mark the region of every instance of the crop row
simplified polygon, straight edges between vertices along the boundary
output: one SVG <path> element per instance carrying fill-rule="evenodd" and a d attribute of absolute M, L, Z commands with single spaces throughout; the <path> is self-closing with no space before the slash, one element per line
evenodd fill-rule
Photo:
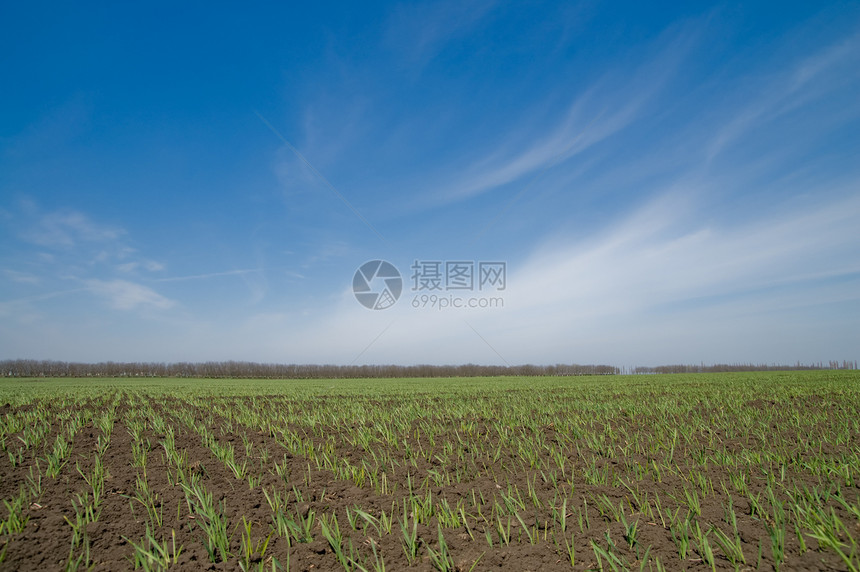
<path fill-rule="evenodd" d="M 65 540 L 63 555 L 52 562 L 67 570 L 121 566 L 151 570 L 181 567 L 197 560 L 230 563 L 244 570 L 307 569 L 382 570 L 427 565 L 439 570 L 490 568 L 511 557 L 529 567 L 565 565 L 573 569 L 772 569 L 825 566 L 860 571 L 860 451 L 860 395 L 856 376 L 828 377 L 806 373 L 778 385 L 771 376 L 696 376 L 624 385 L 608 380 L 568 380 L 535 392 L 506 380 L 458 388 L 454 379 L 434 392 L 378 387 L 373 390 L 255 394 L 116 387 L 97 392 L 33 397 L 0 414 L 0 469 L 4 510 L 0 512 L 0 567 L 32 564 L 48 530 Z M 63 525 L 49 529 L 47 512 Z M 35 531 L 30 519 L 44 523 Z"/>

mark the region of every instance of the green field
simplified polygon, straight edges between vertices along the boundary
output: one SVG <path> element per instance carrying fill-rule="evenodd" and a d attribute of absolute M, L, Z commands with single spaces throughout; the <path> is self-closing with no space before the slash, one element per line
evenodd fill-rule
<path fill-rule="evenodd" d="M 390 570 L 573 570 L 860 569 L 860 371 L 797 371 L 647 376 L 339 380 L 113 379 L 0 379 L 0 569 L 121 569 Z"/>

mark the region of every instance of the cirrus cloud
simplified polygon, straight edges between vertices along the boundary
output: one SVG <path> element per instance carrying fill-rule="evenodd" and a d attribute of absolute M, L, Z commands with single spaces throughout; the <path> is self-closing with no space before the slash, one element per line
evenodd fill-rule
<path fill-rule="evenodd" d="M 139 284 L 120 279 L 106 280 L 93 279 L 86 282 L 90 291 L 100 297 L 112 308 L 120 310 L 131 310 L 139 308 L 169 309 L 174 306 L 175 302 L 159 294 L 150 288 Z"/>

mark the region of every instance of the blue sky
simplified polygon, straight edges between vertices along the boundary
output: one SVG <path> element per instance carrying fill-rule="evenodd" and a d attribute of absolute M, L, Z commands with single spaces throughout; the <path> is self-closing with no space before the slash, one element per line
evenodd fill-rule
<path fill-rule="evenodd" d="M 489 2 L 270 4 L 238 9 L 213 3 L 125 5 L 5 3 L 0 16 L 0 358 L 139 361 L 243 360 L 296 363 L 538 363 L 787 363 L 860 358 L 860 9 L 857 3 L 540 3 Z M 410 268 L 414 261 L 506 262 L 505 290 L 415 291 Z M 365 261 L 387 259 L 403 274 L 404 291 L 394 307 L 366 310 L 353 296 L 353 274 Z M 414 308 L 428 294 L 470 300 L 498 298 L 495 308 Z"/>

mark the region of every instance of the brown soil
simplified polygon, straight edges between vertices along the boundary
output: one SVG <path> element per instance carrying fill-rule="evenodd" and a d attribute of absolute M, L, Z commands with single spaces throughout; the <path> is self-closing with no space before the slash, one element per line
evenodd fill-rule
<path fill-rule="evenodd" d="M 616 485 L 596 483 L 588 476 L 582 458 L 569 458 L 568 475 L 574 478 L 558 488 L 516 450 L 502 449 L 495 461 L 473 455 L 469 438 L 461 445 L 453 427 L 433 446 L 439 457 L 418 455 L 413 463 L 403 458 L 403 442 L 414 450 L 431 448 L 420 436 L 420 422 L 397 436 L 397 445 L 373 444 L 374 452 L 389 452 L 401 461 L 392 465 L 377 464 L 365 449 L 346 440 L 350 428 L 343 425 L 290 426 L 291 430 L 320 450 L 332 444 L 331 456 L 359 467 L 364 459 L 369 466 L 386 468 L 387 492 L 343 478 L 279 443 L 283 427 L 264 430 L 226 419 L 215 406 L 249 405 L 248 400 L 220 398 L 211 400 L 212 409 L 174 399 L 155 408 L 175 430 L 176 449 L 187 454 L 185 467 L 226 509 L 231 556 L 224 562 L 211 562 L 197 515 L 189 508 L 183 488 L 171 483 L 171 467 L 159 443 L 166 438 L 149 426 L 141 435 L 149 445 L 145 477 L 163 512 L 163 524 L 151 533 L 182 548 L 173 568 L 193 570 L 237 570 L 241 559 L 243 523 L 251 523 L 252 543 L 259 546 L 271 534 L 272 513 L 263 491 L 279 491 L 288 497 L 288 514 L 317 514 L 311 542 L 301 543 L 272 534 L 264 555 L 252 554 L 251 565 L 270 571 L 273 557 L 286 571 L 344 570 L 321 531 L 319 515 L 335 515 L 347 542 L 351 541 L 366 568 L 373 570 L 373 548 L 384 559 L 386 570 L 434 570 L 431 551 L 439 551 L 437 516 L 417 526 L 419 556 L 411 562 L 404 551 L 400 526 L 410 483 L 417 496 L 464 509 L 469 525 L 441 529 L 456 570 L 585 570 L 599 567 L 593 544 L 604 551 L 610 543 L 631 569 L 638 569 L 648 550 L 646 569 L 656 569 L 653 558 L 659 557 L 666 570 L 710 570 L 695 548 L 681 561 L 668 515 L 689 509 L 682 491 L 701 476 L 713 484 L 713 492 L 701 499 L 701 514 L 695 520 L 732 532 L 725 519 L 727 505 L 734 506 L 746 564 L 739 569 L 775 570 L 765 516 L 756 513 L 748 498 L 734 491 L 725 471 L 678 448 L 673 459 L 677 471 L 641 477 L 630 467 L 646 467 L 659 460 L 636 452 L 594 451 L 592 471 L 617 476 Z M 84 476 L 92 472 L 100 431 L 91 420 L 74 435 L 70 458 L 56 478 L 42 477 L 42 490 L 23 511 L 28 520 L 22 532 L 0 534 L 0 545 L 5 545 L 0 570 L 65 570 L 73 544 L 74 498 L 90 490 Z M 88 544 L 92 569 L 106 571 L 132 569 L 133 543 L 140 544 L 147 531 L 147 512 L 132 496 L 144 470 L 133 465 L 132 439 L 128 430 L 129 409 L 121 405 L 102 461 L 108 474 L 97 520 L 86 527 L 86 540 L 72 552 L 80 555 Z M 31 467 L 45 467 L 44 456 L 59 432 L 54 426 L 38 448 L 24 451 L 22 462 L 14 466 L 6 454 L 0 456 L 0 497 L 11 500 L 26 484 Z M 844 570 L 848 568 L 834 553 L 817 550 L 817 543 L 806 537 L 806 551 L 792 529 L 787 533 L 783 570 Z M 251 489 L 246 479 L 240 479 L 204 445 L 201 436 L 179 418 L 179 411 L 190 411 L 197 423 L 215 422 L 210 427 L 219 446 L 234 446 L 236 463 L 246 463 L 261 480 Z M 510 490 L 518 490 L 524 505 L 510 521 L 510 543 L 500 542 L 496 522 L 485 518 Z M 704 430 L 695 439 L 734 454 L 767 446 L 759 436 L 710 434 Z M 797 459 L 820 457 L 837 458 L 852 448 L 844 443 L 827 450 L 807 450 L 797 434 L 786 428 L 782 436 Z M 391 534 L 378 533 L 362 522 L 353 530 L 346 510 L 358 507 L 375 517 L 384 512 L 394 520 Z M 593 425 L 594 434 L 620 430 L 632 434 L 648 432 L 649 419 L 620 413 L 611 426 Z M 599 505 L 602 498 L 623 506 L 627 523 L 640 522 L 635 542 L 625 542 L 626 528 Z M 576 562 L 572 569 L 556 517 L 562 505 L 557 490 L 566 490 L 566 540 L 575 546 Z M 493 418 L 475 418 L 475 439 L 491 444 L 500 441 Z M 823 487 L 828 481 L 792 466 L 787 477 L 794 486 Z M 815 397 L 792 404 L 823 413 L 838 405 L 833 400 Z M 860 521 L 835 503 L 832 508 L 860 539 Z M 551 424 L 542 427 L 534 439 L 551 446 L 560 437 Z M 768 483 L 759 471 L 747 479 L 752 497 L 762 493 Z M 711 536 L 717 569 L 735 569 Z M 444 469 L 459 476 L 459 482 L 437 484 L 431 474 Z M 781 405 L 760 399 L 746 405 L 764 411 Z M 843 494 L 857 503 L 858 487 L 843 487 Z M 9 436 L 6 449 L 17 452 L 21 442 Z M 636 503 L 630 489 L 636 490 L 642 505 L 647 498 L 651 511 Z M 15 415 L 16 407 L 0 405 L 0 414 Z M 663 518 L 654 516 L 653 507 L 659 497 Z M 441 462 L 445 442 L 449 443 L 449 462 Z M 284 464 L 284 477 L 274 471 L 275 462 Z M 545 462 L 551 450 L 543 447 L 538 453 Z M 373 403 L 376 408 L 396 405 L 394 401 Z M 531 428 L 510 427 L 511 431 L 531 432 Z M 533 488 L 537 504 L 526 493 Z M 499 521 L 506 530 L 509 519 Z"/>

